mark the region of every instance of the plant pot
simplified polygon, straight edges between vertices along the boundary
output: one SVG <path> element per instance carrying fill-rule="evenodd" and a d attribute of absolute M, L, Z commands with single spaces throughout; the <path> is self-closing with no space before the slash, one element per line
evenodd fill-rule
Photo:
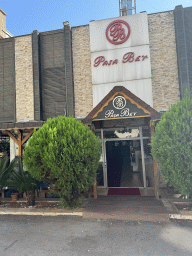
<path fill-rule="evenodd" d="M 15 193 L 11 194 L 11 197 L 12 201 L 17 201 L 18 199 L 18 194 L 20 193 Z"/>
<path fill-rule="evenodd" d="M 27 191 L 26 195 L 27 205 L 28 206 L 34 206 L 35 204 L 35 190 L 30 190 L 32 191 Z"/>

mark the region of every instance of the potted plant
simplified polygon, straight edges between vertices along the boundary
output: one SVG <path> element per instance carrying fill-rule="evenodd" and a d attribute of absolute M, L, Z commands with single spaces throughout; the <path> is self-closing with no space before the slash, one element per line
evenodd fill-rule
<path fill-rule="evenodd" d="M 14 170 L 13 171 L 11 179 L 11 182 L 9 183 L 9 187 L 11 187 L 18 191 L 19 193 L 23 193 L 26 192 L 26 196 L 27 204 L 28 206 L 32 206 L 35 205 L 35 188 L 37 188 L 37 185 L 38 181 L 32 177 L 28 171 L 23 169 L 23 166 L 21 160 L 19 160 L 18 165 L 18 171 Z"/>

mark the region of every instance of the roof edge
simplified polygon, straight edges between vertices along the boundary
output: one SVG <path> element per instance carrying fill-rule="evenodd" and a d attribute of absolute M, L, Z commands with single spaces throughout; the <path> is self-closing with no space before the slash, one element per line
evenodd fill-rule
<path fill-rule="evenodd" d="M 0 11 L 6 16 L 8 15 L 0 8 Z"/>
<path fill-rule="evenodd" d="M 118 93 L 123 93 L 133 100 L 134 101 L 143 108 L 150 112 L 151 118 L 153 119 L 155 118 L 160 119 L 161 113 L 160 113 L 153 108 L 142 100 L 127 89 L 125 87 L 121 86 L 115 86 L 95 107 L 96 108 L 93 108 L 91 112 L 85 117 L 84 122 L 85 123 L 91 123 L 94 115 L 100 110 L 103 106 L 115 93 L 120 92 Z"/>

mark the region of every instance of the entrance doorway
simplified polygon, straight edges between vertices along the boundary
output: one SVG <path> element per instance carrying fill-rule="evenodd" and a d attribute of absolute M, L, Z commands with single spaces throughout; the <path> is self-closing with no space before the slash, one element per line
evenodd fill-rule
<path fill-rule="evenodd" d="M 108 187 L 143 187 L 143 176 L 141 156 L 141 149 L 139 140 L 134 141 L 128 140 L 124 140 L 122 141 L 106 141 L 106 151 L 107 167 L 107 171 Z"/>
<path fill-rule="evenodd" d="M 95 133 L 100 139 L 102 146 L 102 152 L 99 165 L 97 172 L 97 184 L 99 188 L 139 188 L 154 187 L 153 165 L 153 161 L 152 157 L 150 153 L 150 131 L 149 127 L 125 127 L 123 128 L 117 128 L 97 129 Z"/>

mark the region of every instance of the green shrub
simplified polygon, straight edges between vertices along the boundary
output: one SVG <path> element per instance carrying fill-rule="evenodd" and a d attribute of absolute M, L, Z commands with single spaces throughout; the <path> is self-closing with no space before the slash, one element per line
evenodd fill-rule
<path fill-rule="evenodd" d="M 18 156 L 17 161 L 18 165 L 17 170 L 13 170 L 11 177 L 11 179 L 8 185 L 10 187 L 18 191 L 19 192 L 27 192 L 33 190 L 35 190 L 37 187 L 38 181 L 32 177 L 30 173 L 26 170 L 23 169 L 23 167 L 21 159 Z"/>
<path fill-rule="evenodd" d="M 19 192 L 23 193 L 24 191 L 26 194 L 27 206 L 34 206 L 35 204 L 35 190 L 37 187 L 37 185 L 38 181 L 32 177 L 30 173 L 26 170 L 23 169 L 23 165 L 21 160 L 20 157 L 17 157 L 17 167 L 15 171 L 14 169 L 10 178 L 10 183 L 9 181 L 8 186 L 14 189 Z"/>
<path fill-rule="evenodd" d="M 29 144 L 25 148 L 23 159 L 24 160 L 24 164 L 33 177 L 40 181 L 46 181 L 54 185 L 52 192 L 57 194 L 64 199 L 69 206 L 74 205 L 74 201 L 78 202 L 81 192 L 86 192 L 93 183 L 96 177 L 96 172 L 101 152 L 101 146 L 98 138 L 92 132 L 89 127 L 85 126 L 80 122 L 71 117 L 59 116 L 59 117 L 47 120 L 47 121 L 38 131 L 34 131 L 32 138 L 29 139 Z"/>
<path fill-rule="evenodd" d="M 10 141 L 5 139 L 1 139 L 0 142 L 0 152 L 7 152 L 8 157 L 10 154 Z"/>
<path fill-rule="evenodd" d="M 8 155 L 5 155 L 0 158 L 0 189 L 2 189 L 4 187 L 8 186 L 8 183 L 12 174 L 17 161 L 17 158 L 15 158 L 10 162 L 12 163 L 9 163 L 10 159 L 9 159 Z"/>
<path fill-rule="evenodd" d="M 164 113 L 160 121 L 157 125 L 155 130 L 154 137 L 151 144 L 152 148 L 152 155 L 156 158 L 163 176 L 167 182 L 183 195 L 189 196 L 192 190 L 192 96 L 188 93 L 186 93 L 185 97 L 179 102 L 171 107 L 168 112 Z"/>

